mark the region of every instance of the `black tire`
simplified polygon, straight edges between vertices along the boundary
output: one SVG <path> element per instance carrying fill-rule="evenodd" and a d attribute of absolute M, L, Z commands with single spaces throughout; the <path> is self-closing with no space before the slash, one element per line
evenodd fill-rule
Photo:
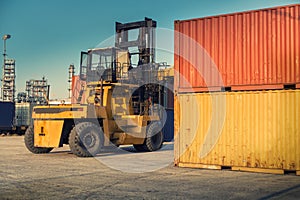
<path fill-rule="evenodd" d="M 141 152 L 143 152 L 147 150 L 144 148 L 144 144 L 140 144 L 138 145 L 133 145 L 133 147 L 134 147 L 136 151 Z"/>
<path fill-rule="evenodd" d="M 144 143 L 141 145 L 133 145 L 136 150 L 139 151 L 147 151 L 149 152 L 158 150 L 162 147 L 163 141 L 163 135 L 161 126 L 159 122 L 153 122 L 152 125 L 151 123 L 147 129 L 146 137 Z"/>
<path fill-rule="evenodd" d="M 104 139 L 103 132 L 100 126 L 98 126 L 90 122 L 84 122 L 77 124 L 71 131 L 69 137 L 69 145 L 72 153 L 79 157 L 90 157 L 94 156 L 98 153 L 99 153 L 102 147 L 103 147 Z"/>
<path fill-rule="evenodd" d="M 36 147 L 34 147 L 34 134 L 33 127 L 31 126 L 29 126 L 26 131 L 25 134 L 24 139 L 25 145 L 29 151 L 35 154 L 40 154 L 49 153 L 53 148 Z"/>

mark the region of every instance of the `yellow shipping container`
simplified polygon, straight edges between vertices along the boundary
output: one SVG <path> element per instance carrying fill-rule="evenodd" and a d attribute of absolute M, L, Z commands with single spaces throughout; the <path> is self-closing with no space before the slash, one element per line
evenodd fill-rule
<path fill-rule="evenodd" d="M 222 169 L 223 166 L 231 167 L 232 170 L 251 171 L 283 174 L 285 170 L 294 170 L 300 176 L 300 90 L 275 90 L 273 91 L 222 92 L 210 93 L 178 94 L 175 100 L 175 164 L 182 167 L 192 167 Z"/>

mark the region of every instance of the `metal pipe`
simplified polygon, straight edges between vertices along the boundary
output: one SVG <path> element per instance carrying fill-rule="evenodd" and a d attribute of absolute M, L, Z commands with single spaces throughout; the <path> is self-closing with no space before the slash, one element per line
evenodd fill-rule
<path fill-rule="evenodd" d="M 100 95 L 100 106 L 103 107 L 103 100 L 104 102 L 103 95 L 103 79 L 101 75 L 101 87 L 100 92 L 101 90 Z"/>
<path fill-rule="evenodd" d="M 48 102 L 50 98 L 50 85 L 47 85 L 47 105 L 48 103 Z"/>

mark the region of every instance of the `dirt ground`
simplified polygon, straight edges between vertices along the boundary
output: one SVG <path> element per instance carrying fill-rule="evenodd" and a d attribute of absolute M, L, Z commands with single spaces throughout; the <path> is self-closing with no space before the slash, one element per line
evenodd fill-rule
<path fill-rule="evenodd" d="M 129 154 L 120 152 L 110 153 L 105 153 L 96 158 L 79 158 L 70 153 L 68 146 L 55 150 L 51 153 L 43 155 L 35 155 L 27 151 L 24 145 L 22 136 L 7 136 L 0 138 L 0 199 L 300 199 L 300 177 L 291 174 L 283 175 L 261 174 L 257 173 L 237 172 L 226 170 L 211 170 L 180 168 L 173 167 L 172 163 L 167 163 L 163 160 L 171 160 L 172 152 L 172 148 L 164 148 L 163 150 L 153 153 L 137 153 L 128 147 L 122 148 L 133 152 Z M 150 168 L 141 165 L 142 162 L 147 164 L 154 158 L 156 159 Z M 139 160 L 138 162 L 132 162 L 130 159 Z M 134 157 L 137 155 L 141 157 Z"/>

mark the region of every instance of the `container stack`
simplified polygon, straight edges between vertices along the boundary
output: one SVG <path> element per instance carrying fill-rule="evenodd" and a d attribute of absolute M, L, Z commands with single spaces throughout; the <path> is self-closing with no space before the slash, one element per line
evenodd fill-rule
<path fill-rule="evenodd" d="M 84 90 L 86 86 L 86 82 L 82 80 L 81 80 L 79 75 L 73 75 L 72 78 L 72 91 L 71 102 L 72 104 L 81 103 L 83 104 L 85 100 L 85 95 L 83 91 Z"/>
<path fill-rule="evenodd" d="M 28 102 L 22 101 L 24 102 L 19 102 L 15 104 L 15 132 L 18 134 L 25 134 L 25 132 L 29 126 L 33 123 L 32 115 L 33 107 L 37 105 L 39 105 L 34 102 Z"/>
<path fill-rule="evenodd" d="M 300 59 L 300 4 L 280 7 L 189 20 L 175 21 L 175 70 L 178 74 L 175 81 L 175 164 L 182 167 L 193 167 L 218 169 L 229 168 L 236 170 L 275 173 L 281 174 L 287 171 L 293 171 L 300 176 Z"/>
<path fill-rule="evenodd" d="M 4 134 L 8 133 L 12 131 L 14 126 L 15 109 L 15 105 L 14 102 L 10 102 L 6 101 L 8 102 L 0 102 L 0 134 Z"/>

